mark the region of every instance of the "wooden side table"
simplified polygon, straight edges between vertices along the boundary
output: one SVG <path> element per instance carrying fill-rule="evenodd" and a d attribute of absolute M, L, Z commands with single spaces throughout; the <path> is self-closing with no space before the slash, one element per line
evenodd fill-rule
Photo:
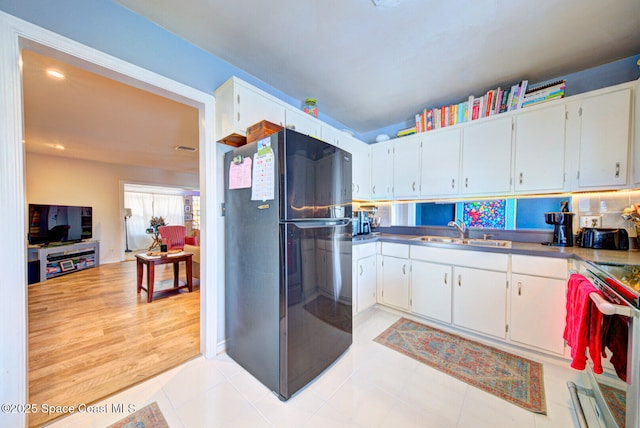
<path fill-rule="evenodd" d="M 183 252 L 162 256 L 150 256 L 146 254 L 136 254 L 137 266 L 137 292 L 139 295 L 143 288 L 147 293 L 147 302 L 152 302 L 154 292 L 155 270 L 155 265 L 167 264 L 169 263 L 173 264 L 174 276 L 174 287 L 169 289 L 156 291 L 159 293 L 164 293 L 171 292 L 188 287 L 189 292 L 193 292 L 192 279 L 192 258 L 193 254 Z M 185 261 L 186 269 L 186 284 L 180 285 L 179 280 L 179 263 Z M 142 286 L 143 272 L 145 264 L 147 268 L 147 279 L 146 288 Z"/>

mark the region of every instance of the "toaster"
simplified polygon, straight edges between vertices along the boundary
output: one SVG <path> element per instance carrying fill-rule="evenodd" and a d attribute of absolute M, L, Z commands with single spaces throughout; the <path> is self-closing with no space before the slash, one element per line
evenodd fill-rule
<path fill-rule="evenodd" d="M 628 234 L 626 230 L 622 228 L 583 228 L 580 240 L 580 246 L 585 248 L 602 249 L 628 250 L 629 244 Z"/>

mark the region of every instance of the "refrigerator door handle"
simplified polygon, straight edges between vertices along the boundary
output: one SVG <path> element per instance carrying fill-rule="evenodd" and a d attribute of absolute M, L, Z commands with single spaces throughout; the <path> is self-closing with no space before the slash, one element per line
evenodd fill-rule
<path fill-rule="evenodd" d="M 314 228 L 333 227 L 346 226 L 351 222 L 351 218 L 344 218 L 340 219 L 317 219 L 306 221 L 289 221 L 285 222 L 285 223 L 294 225 L 299 228 L 306 229 Z"/>

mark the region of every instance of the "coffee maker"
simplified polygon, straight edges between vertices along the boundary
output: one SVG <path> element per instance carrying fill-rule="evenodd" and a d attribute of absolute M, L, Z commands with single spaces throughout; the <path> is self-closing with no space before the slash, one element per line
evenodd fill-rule
<path fill-rule="evenodd" d="M 547 212 L 544 214 L 546 223 L 554 225 L 553 242 L 549 243 L 544 243 L 547 245 L 568 247 L 573 246 L 573 216 L 576 214 L 568 212 L 568 202 L 563 202 L 561 205 L 561 212 Z"/>
<path fill-rule="evenodd" d="M 362 210 L 358 211 L 353 211 L 352 226 L 352 236 L 367 234 L 371 232 L 371 226 L 369 218 L 369 212 Z"/>

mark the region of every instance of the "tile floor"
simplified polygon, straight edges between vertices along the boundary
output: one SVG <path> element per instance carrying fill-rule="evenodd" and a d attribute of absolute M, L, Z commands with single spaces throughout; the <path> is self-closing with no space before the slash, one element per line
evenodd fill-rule
<path fill-rule="evenodd" d="M 348 351 L 318 379 L 284 404 L 237 364 L 224 354 L 210 360 L 200 357 L 109 398 L 100 404 L 123 403 L 126 407 L 131 404 L 138 409 L 156 400 L 171 428 L 224 427 L 390 427 L 397 428 L 420 427 L 468 427 L 479 428 L 514 427 L 521 428 L 578 427 L 566 385 L 568 379 L 580 384 L 580 374 L 564 365 L 544 362 L 544 380 L 548 415 L 534 414 L 464 383 L 377 343 L 371 340 L 399 319 L 399 315 L 377 308 L 373 308 L 355 318 L 354 325 L 354 343 Z M 109 412 L 102 414 L 75 414 L 53 423 L 50 427 L 105 427 L 127 415 Z"/>

